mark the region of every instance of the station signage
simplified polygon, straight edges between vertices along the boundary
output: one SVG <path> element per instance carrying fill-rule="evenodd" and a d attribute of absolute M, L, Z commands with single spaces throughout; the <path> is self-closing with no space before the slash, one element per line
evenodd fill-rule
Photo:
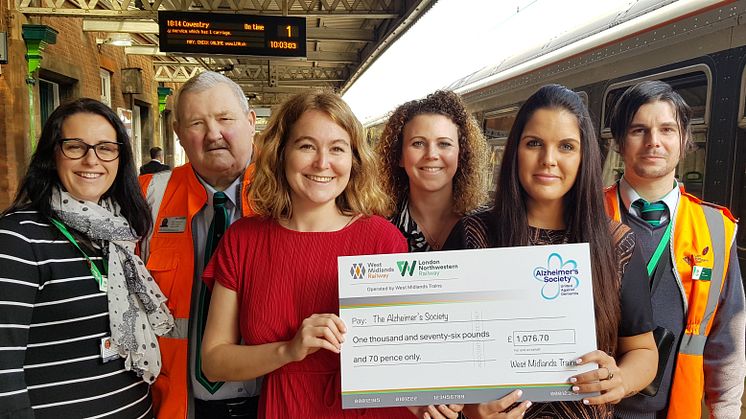
<path fill-rule="evenodd" d="M 232 14 L 158 11 L 159 29 L 159 50 L 165 52 L 182 53 L 200 55 L 236 55 L 275 57 L 306 58 L 306 19 L 297 17 Z"/>

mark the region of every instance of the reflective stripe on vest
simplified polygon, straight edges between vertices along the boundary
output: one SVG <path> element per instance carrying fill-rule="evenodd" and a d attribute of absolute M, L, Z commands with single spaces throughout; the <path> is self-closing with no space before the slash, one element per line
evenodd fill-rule
<path fill-rule="evenodd" d="M 164 336 L 169 338 L 178 339 L 187 339 L 189 330 L 189 318 L 174 318 L 175 324 L 174 328 L 170 332 Z"/>
<path fill-rule="evenodd" d="M 711 320 L 717 308 L 721 290 L 724 280 L 725 268 L 727 262 L 725 230 L 722 217 L 714 208 L 702 206 L 712 244 L 713 259 L 712 274 L 709 284 L 699 281 L 702 285 L 707 286 L 707 300 L 703 311 L 697 314 L 701 314 L 701 320 L 687 327 L 679 349 L 680 354 L 702 355 L 710 327 Z M 700 291 L 700 295 L 694 297 L 703 297 Z"/>
<path fill-rule="evenodd" d="M 141 189 L 146 190 L 146 200 L 151 210 L 152 219 L 154 224 L 153 228 L 148 235 L 147 240 L 143 240 L 141 246 L 141 257 L 145 262 L 149 257 L 149 244 L 157 227 L 156 222 L 166 188 L 173 172 L 169 170 L 156 173 L 149 176 L 140 177 Z"/>

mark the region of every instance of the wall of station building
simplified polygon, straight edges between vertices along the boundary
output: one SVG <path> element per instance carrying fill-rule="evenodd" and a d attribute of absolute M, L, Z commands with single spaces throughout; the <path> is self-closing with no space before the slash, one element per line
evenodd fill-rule
<path fill-rule="evenodd" d="M 140 110 L 139 150 L 134 150 L 135 154 L 141 156 L 141 163 L 149 161 L 148 149 L 154 145 L 164 148 L 167 163 L 173 164 L 173 135 L 170 130 L 173 95 L 169 97 L 167 110 L 160 114 L 158 104 L 157 84 L 154 80 L 152 57 L 125 55 L 122 47 L 97 43 L 97 39 L 106 39 L 109 34 L 82 32 L 82 18 L 49 16 L 37 16 L 29 17 L 8 8 L 9 2 L 4 2 L 0 8 L 0 32 L 7 32 L 8 62 L 0 65 L 0 209 L 6 208 L 12 200 L 32 154 L 34 144 L 42 131 L 42 120 L 49 111 L 50 93 L 57 89 L 58 102 L 62 103 L 82 97 L 88 97 L 104 101 L 102 79 L 109 75 L 109 99 L 111 108 L 127 119 L 135 109 Z M 56 43 L 47 45 L 43 51 L 40 69 L 33 74 L 33 84 L 27 82 L 28 63 L 25 57 L 26 47 L 22 35 L 24 23 L 45 25 L 57 31 Z M 141 86 L 138 93 L 127 93 L 133 91 L 132 77 L 123 78 L 124 73 L 138 75 Z M 133 136 L 137 130 L 133 125 Z"/>

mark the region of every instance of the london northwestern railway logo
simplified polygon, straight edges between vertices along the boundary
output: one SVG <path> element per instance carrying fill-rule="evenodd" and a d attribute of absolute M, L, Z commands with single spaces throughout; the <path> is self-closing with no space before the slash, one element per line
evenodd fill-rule
<path fill-rule="evenodd" d="M 407 276 L 413 276 L 414 271 L 416 267 L 417 261 L 397 261 L 397 266 L 400 272 L 402 277 Z"/>

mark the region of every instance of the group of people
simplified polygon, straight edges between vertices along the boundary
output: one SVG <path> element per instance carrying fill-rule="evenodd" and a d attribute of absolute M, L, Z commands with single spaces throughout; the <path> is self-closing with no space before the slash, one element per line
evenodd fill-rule
<path fill-rule="evenodd" d="M 690 110 L 678 94 L 663 82 L 644 82 L 630 88 L 617 102 L 610 124 L 626 170 L 621 180 L 604 192 L 601 180 L 601 150 L 586 106 L 574 91 L 558 85 L 543 86 L 521 106 L 506 143 L 496 195 L 486 197 L 486 143 L 477 124 L 457 95 L 443 90 L 400 106 L 392 114 L 374 151 L 367 142 L 361 125 L 341 97 L 313 90 L 293 97 L 274 112 L 266 129 L 254 140 L 256 117 L 239 86 L 221 74 L 205 71 L 185 83 L 177 96 L 174 128 L 190 162 L 170 170 L 136 176 L 130 141 L 116 114 L 95 100 L 80 99 L 60 107 L 49 117 L 14 202 L 0 219 L 0 418 L 86 417 L 159 418 L 349 417 L 398 418 L 699 418 L 703 398 L 713 418 L 738 418 L 746 373 L 744 293 L 734 243 L 736 221 L 728 210 L 689 196 L 675 178 L 675 169 L 691 141 Z M 594 370 L 567 378 L 572 392 L 589 395 L 576 402 L 534 403 L 517 390 L 500 399 L 480 404 L 341 410 L 340 357 L 347 328 L 338 316 L 337 256 L 580 242 L 590 243 L 598 350 L 578 356 L 578 363 L 598 365 Z"/>

